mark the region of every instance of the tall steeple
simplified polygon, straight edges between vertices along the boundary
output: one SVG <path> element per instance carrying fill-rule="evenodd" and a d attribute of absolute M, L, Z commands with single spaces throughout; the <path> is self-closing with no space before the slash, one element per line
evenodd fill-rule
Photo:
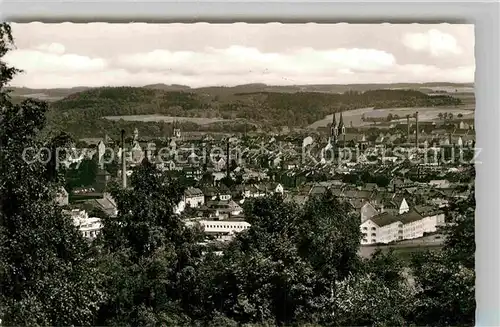
<path fill-rule="evenodd" d="M 337 128 L 336 115 L 334 112 L 333 115 L 331 129 L 331 133 L 330 138 L 331 136 L 331 142 L 336 143 L 338 134 Z"/>
<path fill-rule="evenodd" d="M 138 141 L 139 135 L 138 129 L 136 128 L 135 127 L 133 134 L 133 141 L 134 143 Z"/>
<path fill-rule="evenodd" d="M 344 126 L 342 111 L 340 113 L 340 118 L 338 126 L 338 134 L 341 135 L 345 135 L 345 124 Z"/>
<path fill-rule="evenodd" d="M 341 137 L 342 142 L 342 146 L 345 146 L 345 126 L 343 120 L 343 114 L 341 110 L 340 115 L 340 117 L 338 127 L 339 140 Z"/>

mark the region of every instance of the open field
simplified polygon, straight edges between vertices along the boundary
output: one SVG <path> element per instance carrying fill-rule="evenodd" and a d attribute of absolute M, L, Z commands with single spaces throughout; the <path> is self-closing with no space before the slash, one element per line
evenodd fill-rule
<path fill-rule="evenodd" d="M 180 122 L 190 122 L 195 123 L 201 125 L 206 125 L 219 122 L 226 122 L 231 120 L 219 118 L 209 118 L 187 117 L 177 117 L 160 115 L 156 114 L 150 115 L 140 115 L 118 116 L 107 116 L 103 118 L 116 121 L 119 120 L 129 121 L 146 122 L 164 122 L 171 123 L 175 121 Z"/>
<path fill-rule="evenodd" d="M 425 245 L 405 245 L 407 246 L 399 245 L 369 246 L 361 246 L 359 251 L 359 255 L 365 258 L 369 258 L 378 248 L 385 252 L 392 248 L 396 256 L 406 262 L 410 261 L 414 253 L 429 251 L 438 251 L 442 248 L 443 244 L 429 244 Z"/>
<path fill-rule="evenodd" d="M 432 91 L 437 92 L 446 92 L 452 94 L 450 95 L 454 95 L 454 93 L 474 93 L 474 87 L 472 86 L 451 86 L 444 85 L 440 86 L 437 86 L 429 87 Z"/>
<path fill-rule="evenodd" d="M 420 252 L 431 251 L 437 251 L 441 250 L 445 242 L 443 235 L 439 234 L 433 234 L 414 239 L 410 239 L 391 244 L 367 245 L 361 246 L 359 250 L 359 255 L 365 258 L 371 257 L 374 252 L 379 249 L 385 252 L 392 249 L 397 256 L 404 261 L 407 262 L 411 261 L 412 254 Z"/>
<path fill-rule="evenodd" d="M 54 96 L 49 94 L 43 93 L 31 93 L 33 94 L 28 94 L 18 95 L 19 98 L 32 98 L 44 101 L 51 102 L 52 102 L 63 99 L 65 97 L 61 96 Z"/>
<path fill-rule="evenodd" d="M 438 121 L 438 113 L 452 113 L 455 117 L 459 114 L 462 114 L 464 119 L 470 119 L 474 118 L 474 106 L 470 105 L 464 105 L 459 107 L 431 107 L 409 108 L 393 108 L 385 109 L 363 108 L 343 112 L 344 123 L 349 127 L 352 121 L 353 127 L 372 125 L 374 124 L 371 122 L 362 122 L 362 116 L 369 117 L 387 117 L 388 114 L 397 115 L 401 117 L 400 121 L 405 121 L 406 115 L 412 115 L 418 111 L 419 113 L 419 121 Z M 332 115 L 328 115 L 321 120 L 319 120 L 308 126 L 308 128 L 315 129 L 321 127 L 325 127 L 332 122 Z M 337 113 L 337 122 L 340 116 Z"/>

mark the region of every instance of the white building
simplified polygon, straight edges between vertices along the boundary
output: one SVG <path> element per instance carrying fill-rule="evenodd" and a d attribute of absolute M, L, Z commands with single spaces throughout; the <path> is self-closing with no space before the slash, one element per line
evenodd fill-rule
<path fill-rule="evenodd" d="M 366 202 L 361 208 L 360 210 L 361 218 L 361 223 L 365 222 L 365 221 L 374 216 L 378 214 L 378 212 L 370 202 Z"/>
<path fill-rule="evenodd" d="M 96 152 L 96 150 L 95 149 L 87 148 L 78 148 L 74 147 L 69 149 L 68 150 L 65 157 L 64 158 L 61 162 L 65 167 L 69 167 L 73 164 L 82 162 L 85 158 L 91 159 Z"/>
<path fill-rule="evenodd" d="M 144 152 L 138 141 L 135 141 L 133 144 L 129 154 L 130 158 L 130 162 L 132 162 L 132 165 L 137 165 L 141 163 L 144 158 L 145 157 Z"/>
<path fill-rule="evenodd" d="M 388 243 L 423 237 L 425 233 L 437 232 L 437 227 L 445 223 L 445 217 L 443 213 L 439 212 L 425 211 L 413 209 L 398 215 L 392 215 L 387 212 L 381 213 L 362 222 L 360 227 L 362 235 L 362 245 L 381 243 Z"/>
<path fill-rule="evenodd" d="M 360 229 L 363 236 L 362 239 L 362 244 L 376 244 L 377 242 L 377 238 L 380 234 L 379 235 L 380 228 L 379 226 L 369 219 L 366 219 L 361 225 Z"/>
<path fill-rule="evenodd" d="M 187 189 L 186 189 L 184 193 L 184 203 L 188 206 L 192 208 L 198 208 L 202 206 L 205 202 L 205 198 L 203 192 L 198 188 L 191 187 Z"/>
<path fill-rule="evenodd" d="M 226 187 L 220 187 L 219 189 L 218 196 L 219 200 L 224 201 L 228 201 L 232 198 L 230 190 Z"/>
<path fill-rule="evenodd" d="M 399 207 L 399 213 L 400 215 L 404 213 L 409 211 L 409 206 L 406 200 L 403 198 Z"/>
<path fill-rule="evenodd" d="M 450 186 L 450 182 L 447 180 L 430 180 L 428 184 L 433 187 L 440 188 L 449 188 Z"/>
<path fill-rule="evenodd" d="M 217 171 L 221 171 L 225 169 L 226 165 L 226 160 L 225 162 L 224 158 L 220 158 L 214 163 L 214 167 Z"/>
<path fill-rule="evenodd" d="M 242 177 L 243 179 L 243 180 L 247 181 L 250 179 L 254 179 L 258 181 L 269 179 L 269 176 L 264 172 L 253 171 L 246 169 L 245 172 Z"/>
<path fill-rule="evenodd" d="M 227 241 L 231 240 L 234 235 L 247 229 L 250 228 L 250 224 L 245 221 L 241 219 L 229 219 L 225 220 L 207 220 L 189 221 L 185 223 L 189 226 L 193 226 L 198 223 L 204 230 L 206 234 L 214 237 L 218 240 L 223 241 Z"/>
<path fill-rule="evenodd" d="M 422 227 L 423 231 L 421 236 L 415 236 L 419 237 L 423 236 L 423 232 L 433 232 L 437 231 L 437 227 L 445 225 L 445 214 L 441 211 L 435 210 L 431 208 L 427 207 L 415 207 L 415 211 L 424 217 L 422 223 Z"/>
<path fill-rule="evenodd" d="M 266 195 L 266 191 L 254 185 L 247 185 L 249 186 L 245 186 L 244 189 L 243 194 L 244 198 L 252 198 L 265 197 Z"/>
<path fill-rule="evenodd" d="M 459 129 L 470 129 L 470 125 L 462 121 L 459 124 Z"/>
<path fill-rule="evenodd" d="M 81 222 L 79 226 L 78 226 L 80 230 L 86 238 L 93 239 L 97 237 L 101 230 L 103 226 L 100 218 L 92 217 L 91 217 Z"/>
<path fill-rule="evenodd" d="M 74 209 L 69 212 L 73 220 L 74 225 L 82 232 L 83 236 L 89 239 L 94 239 L 100 232 L 103 226 L 100 218 L 92 217 L 88 217 L 88 213 L 84 210 Z"/>
<path fill-rule="evenodd" d="M 272 186 L 271 189 L 272 192 L 277 193 L 283 195 L 284 193 L 284 187 L 279 183 L 277 184 Z"/>

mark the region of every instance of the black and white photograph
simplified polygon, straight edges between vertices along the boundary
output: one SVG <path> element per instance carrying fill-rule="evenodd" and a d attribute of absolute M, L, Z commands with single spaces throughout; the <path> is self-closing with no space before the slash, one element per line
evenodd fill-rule
<path fill-rule="evenodd" d="M 476 309 L 475 178 L 481 149 L 476 146 L 474 24 L 314 23 L 56 23 L 0 23 L 0 326 L 91 326 L 256 327 L 405 326 L 474 326 Z"/>

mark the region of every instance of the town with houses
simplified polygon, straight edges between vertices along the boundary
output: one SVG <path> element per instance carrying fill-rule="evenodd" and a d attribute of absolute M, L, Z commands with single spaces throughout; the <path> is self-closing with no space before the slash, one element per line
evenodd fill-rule
<path fill-rule="evenodd" d="M 258 133 L 237 135 L 184 132 L 174 124 L 172 134 L 161 138 L 141 138 L 138 128 L 128 135 L 122 130 L 122 140 L 113 140 L 108 137 L 82 140 L 79 144 L 87 144 L 85 148 L 72 150 L 83 155 L 67 157 L 65 163 L 71 168 L 83 160 L 97 160 L 98 168 L 92 186 L 76 187 L 70 190 L 61 189 L 57 201 L 71 216 L 85 237 L 94 240 L 102 227 L 101 219 L 91 215 L 96 210 L 112 217 L 117 215 L 117 205 L 107 190 L 109 183 L 116 180 L 125 188 L 134 168 L 145 158 L 176 178 L 181 178 L 186 187 L 182 199 L 175 208 L 175 213 L 181 216 L 188 225 L 199 225 L 204 229 L 208 242 L 224 242 L 250 227 L 243 214 L 243 205 L 248 199 L 262 197 L 275 194 L 301 205 L 310 198 L 329 192 L 348 203 L 356 214 L 362 235 L 361 250 L 377 246 L 405 244 L 441 244 L 442 240 L 437 227 L 446 224 L 446 209 L 449 201 L 467 197 L 473 186 L 475 145 L 473 123 L 458 119 L 441 124 L 435 122 L 418 122 L 418 112 L 385 126 L 379 124 L 375 128 L 346 126 L 341 112 L 334 113 L 327 128 L 274 134 Z M 111 159 L 109 153 L 118 154 Z"/>

